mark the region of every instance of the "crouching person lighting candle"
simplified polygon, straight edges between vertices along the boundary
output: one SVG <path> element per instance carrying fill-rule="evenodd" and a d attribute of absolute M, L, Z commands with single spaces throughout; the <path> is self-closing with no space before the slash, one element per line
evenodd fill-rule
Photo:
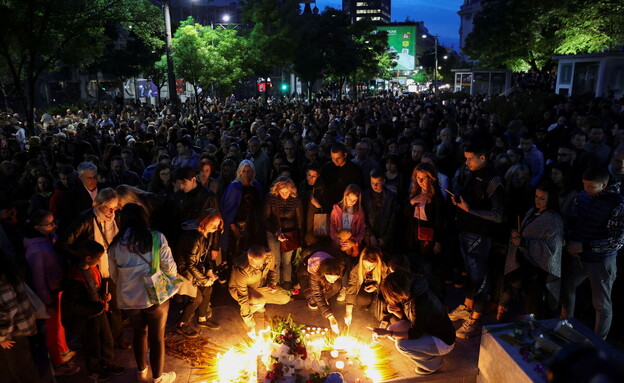
<path fill-rule="evenodd" d="M 389 275 L 381 284 L 381 291 L 388 305 L 386 309 L 400 320 L 386 329 L 378 328 L 373 329 L 374 335 L 381 339 L 387 337 L 395 342 L 398 351 L 412 360 L 416 366 L 416 374 L 430 374 L 439 370 L 443 364 L 442 356 L 447 354 L 453 349 L 455 342 L 455 330 L 440 300 L 430 289 L 426 281 L 421 277 L 399 270 Z"/>

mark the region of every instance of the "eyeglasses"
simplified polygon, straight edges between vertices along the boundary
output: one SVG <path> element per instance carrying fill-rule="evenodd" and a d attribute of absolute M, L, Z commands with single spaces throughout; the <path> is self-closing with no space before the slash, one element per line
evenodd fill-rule
<path fill-rule="evenodd" d="M 49 223 L 42 223 L 36 226 L 47 227 L 53 227 L 57 225 L 58 221 L 54 220 Z"/>
<path fill-rule="evenodd" d="M 569 156 L 572 154 L 570 153 L 557 153 L 557 156 Z"/>

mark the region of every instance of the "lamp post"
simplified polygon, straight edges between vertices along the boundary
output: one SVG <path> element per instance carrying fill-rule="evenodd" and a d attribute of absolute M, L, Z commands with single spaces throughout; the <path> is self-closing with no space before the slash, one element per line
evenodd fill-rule
<path fill-rule="evenodd" d="M 435 59 L 433 75 L 434 79 L 433 78 L 434 89 L 434 93 L 437 93 L 437 81 L 438 61 L 438 35 L 433 35 L 434 39 L 434 53 Z M 425 33 L 424 35 L 423 33 L 422 38 L 426 38 L 428 37 Z"/>
<path fill-rule="evenodd" d="M 177 104 L 176 81 L 174 71 L 173 63 L 171 55 L 172 47 L 172 43 L 171 20 L 169 8 L 169 0 L 162 0 L 163 17 L 165 22 L 166 42 L 167 73 L 169 94 L 169 98 L 172 105 L 173 113 L 177 114 Z"/>

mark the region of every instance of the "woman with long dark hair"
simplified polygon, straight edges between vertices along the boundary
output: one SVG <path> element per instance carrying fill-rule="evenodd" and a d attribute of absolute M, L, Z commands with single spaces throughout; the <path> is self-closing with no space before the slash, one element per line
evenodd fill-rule
<path fill-rule="evenodd" d="M 444 222 L 444 198 L 441 192 L 436 171 L 432 164 L 422 162 L 413 169 L 409 196 L 410 212 L 413 218 L 411 221 L 412 227 L 408 243 L 414 243 L 418 253 L 429 261 L 437 271 L 441 269 L 440 261 L 435 257 L 441 253 Z"/>
<path fill-rule="evenodd" d="M 169 307 L 169 299 L 158 306 L 150 302 L 144 282 L 144 277 L 151 275 L 151 266 L 157 253 L 160 258 L 160 270 L 170 277 L 177 277 L 177 268 L 166 239 L 162 233 L 150 230 L 144 208 L 134 203 L 128 203 L 123 208 L 121 212 L 119 232 L 113 241 L 108 251 L 111 277 L 117 286 L 118 306 L 127 312 L 134 332 L 133 349 L 137 366 L 137 374 L 139 379 L 146 380 L 148 375 L 147 353 L 150 348 L 149 357 L 152 369 L 152 376 L 157 383 L 174 381 L 176 376 L 175 371 L 163 373 L 165 350 L 165 328 Z"/>
<path fill-rule="evenodd" d="M 374 334 L 379 337 L 388 337 L 394 341 L 398 351 L 412 360 L 416 366 L 415 373 L 422 375 L 431 374 L 439 370 L 442 366 L 442 356 L 451 352 L 454 347 L 456 337 L 453 325 L 446 312 L 444 305 L 428 286 L 428 284 L 422 277 L 401 270 L 390 273 L 379 287 L 388 305 L 387 310 L 399 320 L 391 325 L 387 329 L 379 328 L 374 328 Z"/>
<path fill-rule="evenodd" d="M 527 211 L 518 229 L 512 230 L 509 249 L 505 267 L 505 288 L 498 306 L 497 320 L 501 320 L 507 310 L 507 304 L 513 292 L 523 292 L 525 296 L 525 313 L 532 313 L 541 318 L 549 317 L 559 305 L 561 285 L 561 268 L 564 228 L 562 219 L 558 212 L 558 199 L 556 186 L 551 183 L 542 183 L 535 189 L 534 206 Z"/>

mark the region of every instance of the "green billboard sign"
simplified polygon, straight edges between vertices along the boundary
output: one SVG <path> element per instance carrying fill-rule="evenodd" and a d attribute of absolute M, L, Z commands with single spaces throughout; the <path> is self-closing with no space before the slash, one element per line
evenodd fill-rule
<path fill-rule="evenodd" d="M 376 29 L 388 32 L 388 43 L 390 51 L 391 51 L 397 54 L 397 65 L 392 69 L 397 70 L 415 70 L 416 50 L 417 29 L 416 26 L 381 26 Z"/>

